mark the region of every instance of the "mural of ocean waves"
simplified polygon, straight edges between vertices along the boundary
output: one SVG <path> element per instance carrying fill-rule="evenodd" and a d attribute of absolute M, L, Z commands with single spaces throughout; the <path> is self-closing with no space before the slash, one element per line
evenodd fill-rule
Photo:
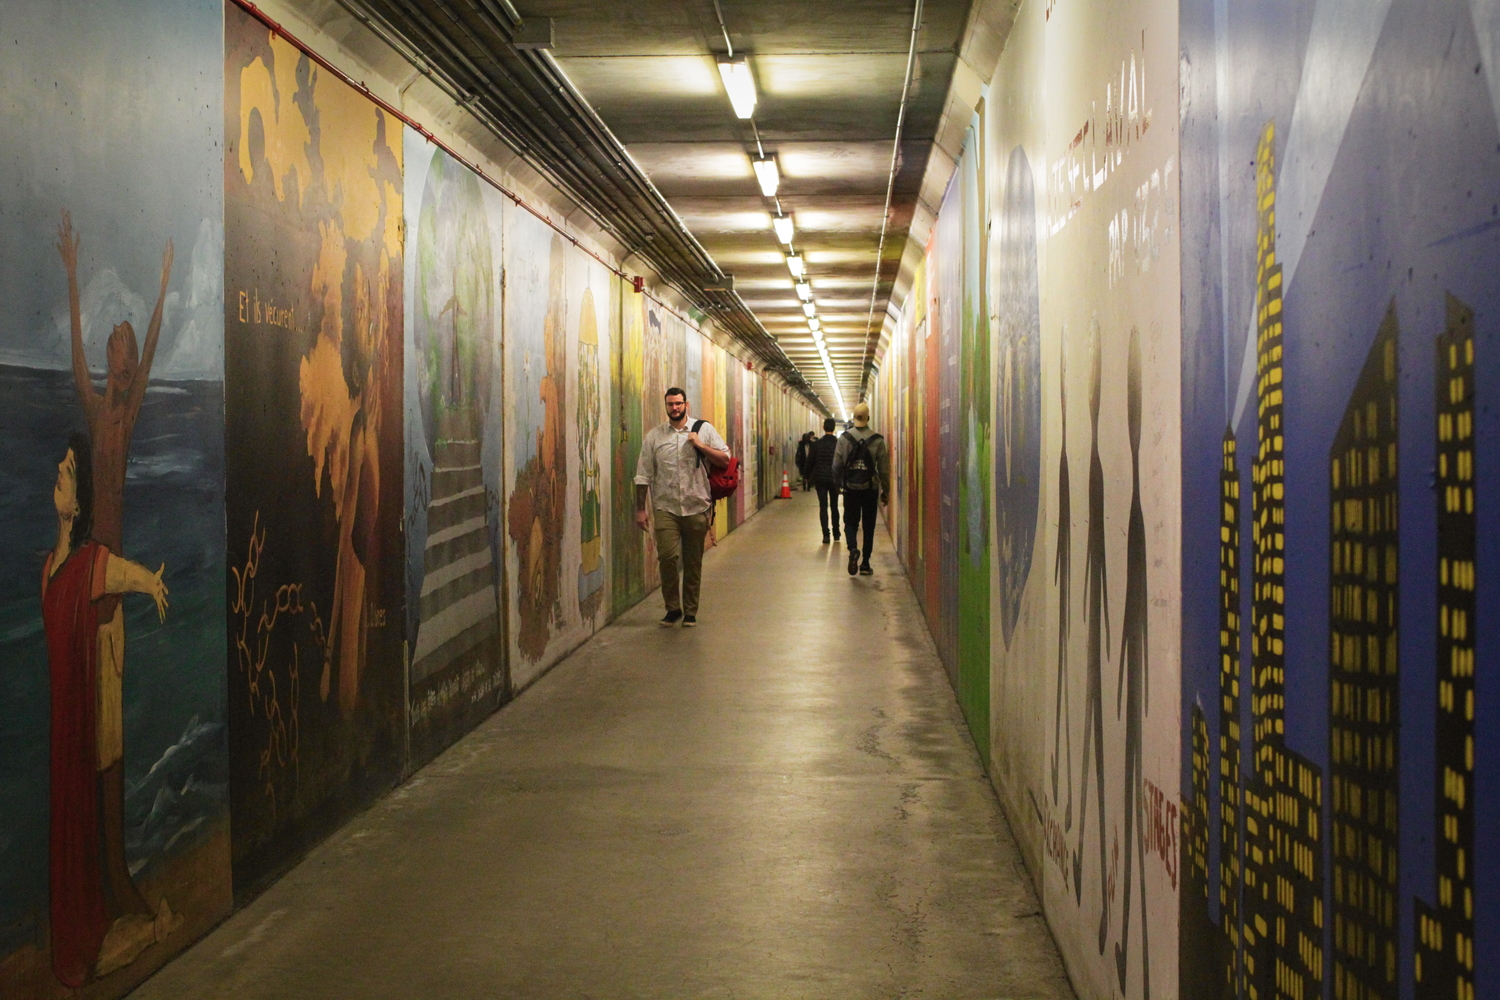
<path fill-rule="evenodd" d="M 226 810 L 224 570 L 222 383 L 193 381 L 154 386 L 145 398 L 134 436 L 125 489 L 125 555 L 154 567 L 164 564 L 171 604 L 164 624 L 149 601 L 135 596 L 124 601 L 127 638 L 124 695 L 127 860 L 135 873 L 192 848 Z M 0 411 L 0 458 L 8 472 L 8 488 L 0 494 L 0 751 L 0 955 L 36 936 L 35 916 L 45 913 L 47 895 L 49 672 L 40 598 L 40 570 L 57 530 L 51 492 L 68 433 L 84 424 L 70 372 L 0 365 L 0 391 L 9 402 Z"/>
<path fill-rule="evenodd" d="M 225 727 L 222 722 L 205 722 L 195 715 L 188 722 L 179 740 L 168 747 L 141 779 L 129 784 L 126 791 L 126 825 L 125 840 L 132 876 L 142 872 L 153 858 L 167 853 L 222 813 L 228 801 L 228 766 L 224 751 Z"/>

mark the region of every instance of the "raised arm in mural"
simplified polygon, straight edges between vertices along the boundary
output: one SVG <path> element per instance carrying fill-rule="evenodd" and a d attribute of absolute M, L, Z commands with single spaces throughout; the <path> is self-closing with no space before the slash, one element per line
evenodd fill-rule
<path fill-rule="evenodd" d="M 144 353 L 138 354 L 135 332 L 127 319 L 115 325 L 107 341 L 106 383 L 102 394 L 93 387 L 84 350 L 78 274 L 79 238 L 73 230 L 70 214 L 64 211 L 60 225 L 58 247 L 67 273 L 71 327 L 71 364 L 76 387 L 87 419 L 92 451 L 92 523 L 90 537 L 114 553 L 123 553 L 123 495 L 126 467 L 134 425 L 142 404 L 159 338 L 165 298 L 173 261 L 173 246 L 169 239 L 164 251 L 158 300 L 148 330 Z M 124 663 L 124 620 L 115 591 L 105 591 L 96 610 L 99 624 L 98 723 L 99 771 L 103 857 L 113 908 L 119 913 L 148 914 L 152 912 L 131 880 L 124 853 L 124 792 L 122 683 Z"/>
<path fill-rule="evenodd" d="M 1146 543 L 1142 505 L 1139 453 L 1142 421 L 1141 378 L 1138 329 L 1131 328 L 1127 380 L 1127 407 L 1132 469 L 1132 495 L 1127 534 L 1127 555 L 1121 650 L 1117 684 L 1117 716 L 1125 714 L 1125 766 L 1123 795 L 1125 852 L 1121 939 L 1114 948 L 1120 992 L 1125 992 L 1131 916 L 1133 862 L 1138 856 L 1141 880 L 1140 887 L 1143 997 L 1150 998 L 1148 926 L 1146 911 L 1144 787 L 1142 773 L 1144 715 L 1149 694 L 1147 562 Z"/>
<path fill-rule="evenodd" d="M 123 320 L 113 328 L 107 346 L 107 382 L 103 394 L 94 389 L 87 367 L 81 327 L 81 309 L 77 270 L 79 237 L 74 234 L 69 213 L 63 212 L 58 247 L 67 272 L 69 291 L 72 373 L 88 418 L 96 449 L 100 446 L 97 423 L 102 419 L 124 419 L 127 443 L 146 390 L 159 339 L 165 298 L 174 256 L 172 241 L 168 240 L 164 251 L 159 296 L 148 330 L 145 345 L 138 355 L 134 330 L 128 320 Z M 99 514 L 108 514 L 101 506 Z"/>

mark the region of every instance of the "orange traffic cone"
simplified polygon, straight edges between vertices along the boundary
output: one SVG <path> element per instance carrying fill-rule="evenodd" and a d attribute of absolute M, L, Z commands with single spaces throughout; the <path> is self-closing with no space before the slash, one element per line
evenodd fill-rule
<path fill-rule="evenodd" d="M 789 482 L 788 474 L 784 469 L 783 476 L 783 482 L 779 498 L 782 499 L 791 499 L 791 492 Z"/>

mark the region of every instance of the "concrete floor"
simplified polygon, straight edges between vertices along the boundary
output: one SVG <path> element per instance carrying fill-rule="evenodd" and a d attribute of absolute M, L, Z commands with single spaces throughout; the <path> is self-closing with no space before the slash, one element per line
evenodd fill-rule
<path fill-rule="evenodd" d="M 650 596 L 394 793 L 351 822 L 269 890 L 137 990 L 136 998 L 606 998 L 1073 998 L 1054 944 L 887 535 L 877 533 L 876 577 L 849 578 L 842 547 L 819 545 L 815 496 L 800 493 L 758 515 L 707 555 L 699 629 L 660 629 L 660 597 Z"/>

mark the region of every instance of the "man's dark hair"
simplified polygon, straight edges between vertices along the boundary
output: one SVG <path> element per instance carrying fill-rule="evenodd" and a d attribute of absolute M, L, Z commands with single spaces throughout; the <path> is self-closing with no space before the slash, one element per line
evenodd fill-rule
<path fill-rule="evenodd" d="M 69 437 L 68 448 L 72 451 L 75 461 L 75 490 L 79 511 L 73 522 L 70 535 L 70 546 L 76 550 L 91 534 L 94 501 L 90 438 L 82 431 L 75 431 Z"/>
<path fill-rule="evenodd" d="M 686 400 L 687 396 L 684 390 L 678 387 L 670 387 L 664 394 L 664 399 L 671 396 L 676 395 L 682 396 Z"/>
<path fill-rule="evenodd" d="M 823 420 L 823 428 L 826 433 L 833 433 L 837 425 L 836 419 L 830 417 Z"/>

